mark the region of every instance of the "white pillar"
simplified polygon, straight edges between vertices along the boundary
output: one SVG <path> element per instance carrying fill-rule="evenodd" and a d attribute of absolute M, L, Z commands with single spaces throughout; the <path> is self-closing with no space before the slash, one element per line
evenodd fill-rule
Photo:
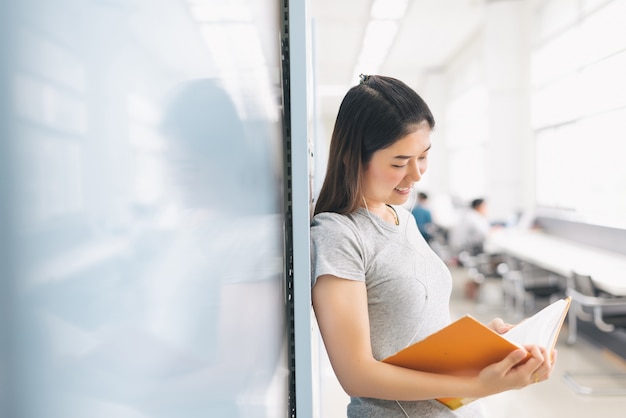
<path fill-rule="evenodd" d="M 490 218 L 504 221 L 516 211 L 530 208 L 534 199 L 534 177 L 529 108 L 529 96 L 530 40 L 528 2 L 524 0 L 492 0 L 487 2 L 485 18 L 483 51 L 485 78 L 489 101 L 489 133 L 487 151 L 486 184 Z"/>
<path fill-rule="evenodd" d="M 447 85 L 444 74 L 440 71 L 434 71 L 424 75 L 423 86 L 418 92 L 428 105 L 435 119 L 435 129 L 432 135 L 432 144 L 433 148 L 429 155 L 429 167 L 424 178 L 424 184 L 418 184 L 417 188 L 429 191 L 431 195 L 444 194 L 449 194 L 448 167 L 448 157 L 445 144 L 445 128 L 444 117 L 445 113 L 446 87 Z"/>

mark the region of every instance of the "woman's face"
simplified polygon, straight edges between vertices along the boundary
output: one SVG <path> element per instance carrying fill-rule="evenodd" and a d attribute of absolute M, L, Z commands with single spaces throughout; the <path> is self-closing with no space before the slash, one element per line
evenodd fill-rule
<path fill-rule="evenodd" d="M 430 140 L 431 129 L 425 121 L 417 127 L 413 132 L 401 138 L 389 147 L 375 152 L 370 162 L 363 173 L 363 193 L 367 205 L 370 209 L 387 204 L 401 205 L 407 201 L 414 183 L 419 181 L 427 168 L 427 157 L 431 145 Z"/>

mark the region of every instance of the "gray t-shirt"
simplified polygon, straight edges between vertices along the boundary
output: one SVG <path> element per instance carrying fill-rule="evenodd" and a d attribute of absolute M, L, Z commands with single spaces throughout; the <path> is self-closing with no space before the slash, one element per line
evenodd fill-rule
<path fill-rule="evenodd" d="M 319 276 L 327 274 L 350 280 L 364 281 L 366 285 L 372 350 L 375 358 L 381 360 L 441 329 L 450 323 L 449 301 L 452 283 L 449 269 L 431 249 L 419 232 L 413 217 L 405 208 L 395 206 L 400 222 L 398 226 L 387 223 L 376 215 L 362 208 L 351 214 L 321 213 L 315 216 L 311 225 L 312 265 L 312 286 Z M 373 418 L 407 417 L 403 410 L 411 417 L 482 417 L 480 405 L 476 402 L 453 411 L 435 400 L 427 401 L 399 402 L 366 398 L 352 398 L 348 408 L 348 417 Z"/>

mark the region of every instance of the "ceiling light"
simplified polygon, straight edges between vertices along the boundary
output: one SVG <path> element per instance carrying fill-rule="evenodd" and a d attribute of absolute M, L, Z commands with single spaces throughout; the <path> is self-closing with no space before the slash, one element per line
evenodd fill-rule
<path fill-rule="evenodd" d="M 392 44 L 398 29 L 398 25 L 396 21 L 386 20 L 374 20 L 369 22 L 367 27 L 360 54 L 357 63 L 353 80 L 357 80 L 359 74 L 377 74 L 383 62 L 387 55 Z"/>
<path fill-rule="evenodd" d="M 398 19 L 402 18 L 407 8 L 408 4 L 408 0 L 375 0 L 372 5 L 371 12 L 371 17 L 374 19 Z"/>

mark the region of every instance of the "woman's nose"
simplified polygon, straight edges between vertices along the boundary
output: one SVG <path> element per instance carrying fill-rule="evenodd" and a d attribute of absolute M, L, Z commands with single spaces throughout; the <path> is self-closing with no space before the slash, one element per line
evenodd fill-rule
<path fill-rule="evenodd" d="M 410 164 L 411 168 L 408 174 L 411 179 L 415 182 L 419 181 L 422 177 L 423 171 L 418 162 L 414 162 L 413 164 Z"/>

